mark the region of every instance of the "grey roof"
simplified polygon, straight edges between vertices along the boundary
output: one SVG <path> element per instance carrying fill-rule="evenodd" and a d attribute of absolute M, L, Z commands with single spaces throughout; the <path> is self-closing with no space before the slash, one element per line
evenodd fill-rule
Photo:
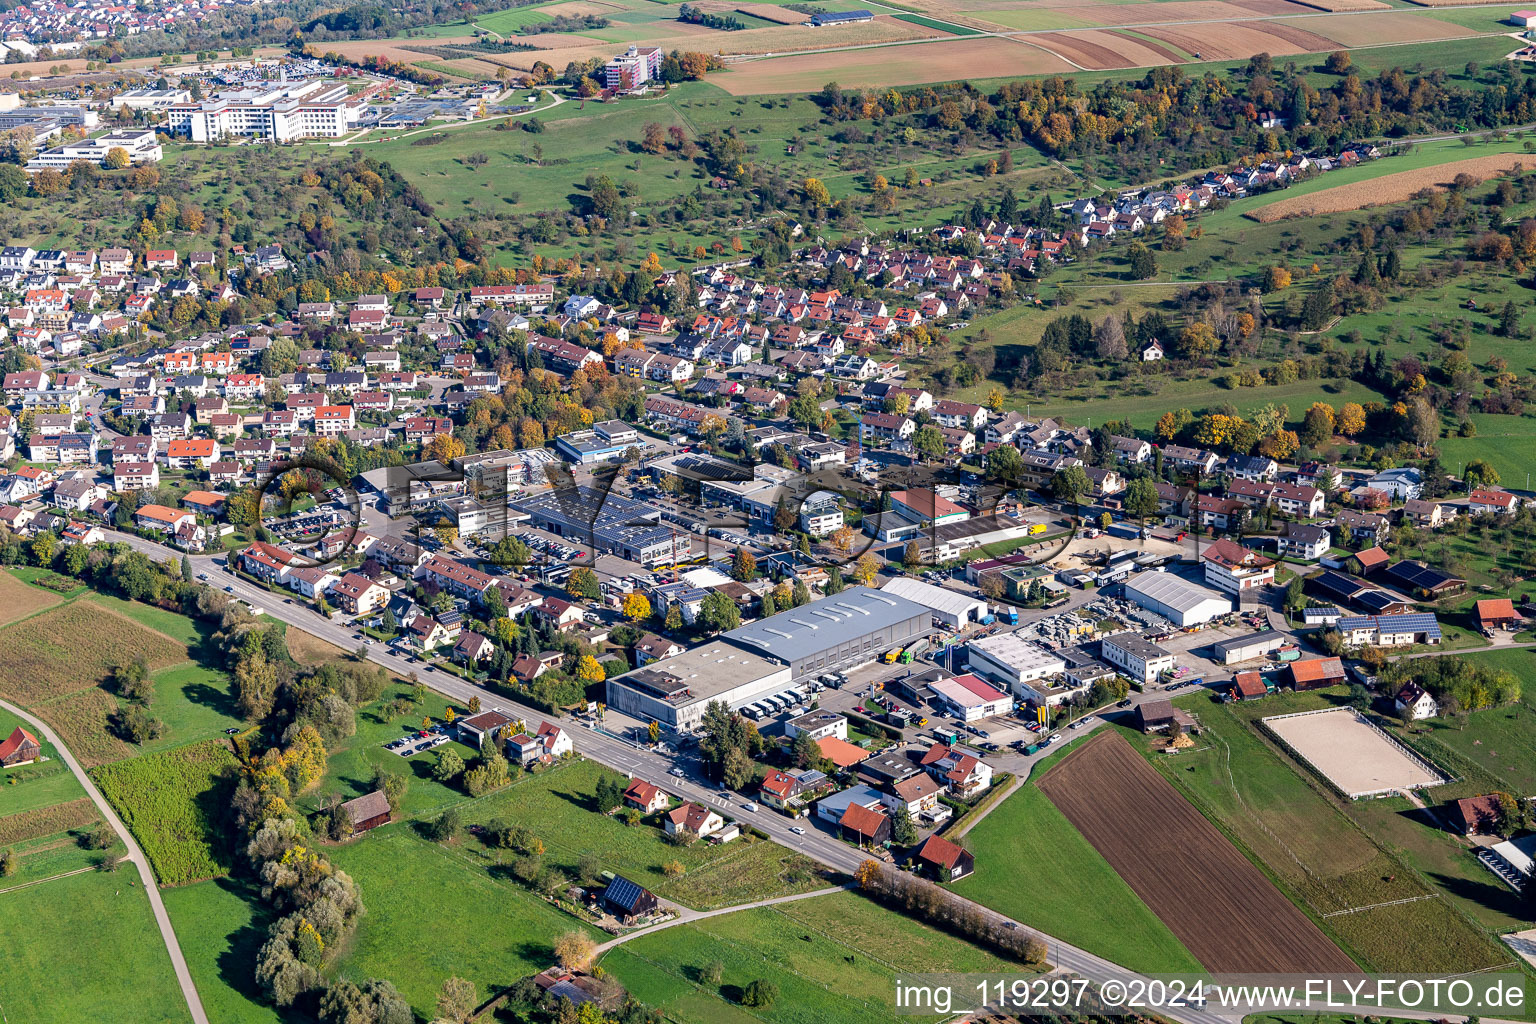
<path fill-rule="evenodd" d="M 1271 644 L 1278 646 L 1285 642 L 1286 636 L 1271 629 L 1223 640 L 1213 644 L 1212 649 L 1218 655 L 1225 656 L 1231 653 Z"/>
<path fill-rule="evenodd" d="M 1132 632 L 1124 632 L 1104 638 L 1103 643 L 1111 644 L 1130 655 L 1145 660 L 1149 660 L 1171 656 L 1170 652 L 1149 641 L 1139 634 Z"/>
<path fill-rule="evenodd" d="M 1145 572 L 1132 577 L 1124 585 L 1128 594 L 1140 595 L 1184 613 L 1192 611 L 1206 601 L 1221 600 L 1230 608 L 1231 602 L 1225 595 L 1191 582 L 1171 573 L 1161 572 Z"/>
<path fill-rule="evenodd" d="M 764 652 L 786 663 L 791 663 L 852 639 L 915 618 L 929 619 L 932 615 L 928 608 L 901 597 L 865 587 L 855 587 L 803 606 L 787 610 L 723 634 L 726 639 Z"/>

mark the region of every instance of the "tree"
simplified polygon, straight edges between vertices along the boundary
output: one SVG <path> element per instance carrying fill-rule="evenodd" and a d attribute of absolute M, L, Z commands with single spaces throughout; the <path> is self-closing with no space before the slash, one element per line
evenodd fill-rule
<path fill-rule="evenodd" d="M 756 558 L 742 547 L 738 546 L 733 553 L 730 576 L 739 582 L 745 582 L 755 579 L 757 574 Z"/>
<path fill-rule="evenodd" d="M 1128 249 L 1128 268 L 1129 276 L 1134 280 L 1146 280 L 1156 276 L 1158 270 L 1154 254 L 1146 245 L 1140 242 L 1134 242 Z"/>
<path fill-rule="evenodd" d="M 1338 433 L 1346 437 L 1353 437 L 1364 431 L 1366 424 L 1366 418 L 1364 409 L 1359 403 L 1349 402 L 1343 405 L 1339 411 L 1336 422 L 1336 429 Z"/>
<path fill-rule="evenodd" d="M 444 984 L 437 998 L 437 1011 L 439 1020 L 460 1024 L 468 1021 L 479 1003 L 476 985 L 465 979 L 455 976 L 449 978 Z"/>
<path fill-rule="evenodd" d="M 600 584 L 592 569 L 582 566 L 573 570 L 567 580 L 566 589 L 569 595 L 578 599 L 599 600 L 601 596 Z"/>
<path fill-rule="evenodd" d="M 14 849 L 8 848 L 0 852 L 0 877 L 9 877 L 15 874 L 19 863 L 19 859 Z"/>
<path fill-rule="evenodd" d="M 912 441 L 914 448 L 922 455 L 929 459 L 938 460 L 945 456 L 947 448 L 946 440 L 942 432 L 934 425 L 930 423 L 922 426 L 914 433 Z"/>
<path fill-rule="evenodd" d="M 803 189 L 806 200 L 813 208 L 819 209 L 831 206 L 832 202 L 829 190 L 818 178 L 810 177 L 803 182 Z"/>
<path fill-rule="evenodd" d="M 578 660 L 575 674 L 578 679 L 588 684 L 602 682 L 605 678 L 605 673 L 602 666 L 593 655 L 583 653 Z"/>
<path fill-rule="evenodd" d="M 1116 361 L 1125 359 L 1128 354 L 1128 345 L 1121 321 L 1112 314 L 1107 314 L 1094 330 L 1093 337 L 1097 354 L 1101 360 Z"/>
<path fill-rule="evenodd" d="M 813 768 L 821 762 L 823 756 L 819 744 L 805 730 L 798 730 L 790 746 L 790 752 L 796 767 L 803 769 Z"/>
<path fill-rule="evenodd" d="M 424 833 L 429 840 L 440 843 L 444 843 L 453 839 L 458 833 L 461 821 L 457 807 L 449 807 L 437 817 L 424 825 Z"/>
<path fill-rule="evenodd" d="M 741 1003 L 745 1006 L 758 1009 L 768 1009 L 774 1004 L 779 994 L 778 986 L 774 982 L 763 979 L 755 979 L 746 986 L 741 997 Z"/>
<path fill-rule="evenodd" d="M 718 633 L 738 628 L 741 623 L 740 612 L 734 601 L 727 595 L 719 591 L 710 591 L 702 600 L 699 615 L 699 619 L 709 631 Z"/>
<path fill-rule="evenodd" d="M 441 782 L 449 782 L 461 775 L 465 769 L 465 764 L 461 756 L 451 749 L 440 752 L 436 763 L 432 769 L 432 774 L 435 779 Z"/>
<path fill-rule="evenodd" d="M 372 778 L 372 786 L 374 791 L 382 790 L 392 811 L 397 812 L 408 788 L 408 780 L 405 775 L 386 771 L 381 766 L 375 766 Z"/>
<path fill-rule="evenodd" d="M 909 811 L 904 805 L 897 809 L 893 821 L 892 840 L 899 845 L 910 846 L 918 840 L 918 831 Z"/>
<path fill-rule="evenodd" d="M 624 597 L 622 604 L 622 612 L 624 616 L 632 621 L 637 621 L 648 619 L 651 615 L 652 610 L 648 598 L 638 591 L 633 591 Z"/>
<path fill-rule="evenodd" d="M 785 498 L 781 496 L 776 504 L 772 520 L 775 531 L 781 534 L 788 533 L 795 525 L 797 520 L 794 511 L 789 505 Z"/>
<path fill-rule="evenodd" d="M 576 971 L 584 970 L 590 963 L 595 953 L 596 942 L 584 932 L 570 931 L 560 935 L 555 939 L 552 951 L 558 963 L 567 970 Z"/>
<path fill-rule="evenodd" d="M 907 542 L 903 550 L 903 563 L 910 572 L 921 565 L 923 560 L 921 550 L 916 540 L 914 539 Z"/>
<path fill-rule="evenodd" d="M 1315 402 L 1308 410 L 1304 417 L 1303 426 L 1298 437 L 1302 443 L 1314 448 L 1324 445 L 1332 439 L 1336 424 L 1336 414 L 1332 407 L 1325 403 Z"/>
<path fill-rule="evenodd" d="M 1091 484 L 1083 467 L 1079 465 L 1072 465 L 1056 471 L 1051 478 L 1051 490 L 1054 496 L 1063 501 L 1076 501 L 1091 489 Z"/>
<path fill-rule="evenodd" d="M 1155 515 L 1159 508 L 1159 498 L 1156 483 L 1150 478 L 1142 477 L 1131 481 L 1127 488 L 1125 500 L 1125 509 L 1128 514 L 1140 519 Z"/>
<path fill-rule="evenodd" d="M 879 571 L 880 563 L 877 557 L 870 552 L 866 552 L 858 558 L 853 567 L 853 577 L 862 585 L 868 586 L 873 582 Z"/>
<path fill-rule="evenodd" d="M 1325 69 L 1328 73 L 1342 76 L 1348 73 L 1352 64 L 1350 53 L 1341 50 L 1332 52 L 1325 61 Z"/>
<path fill-rule="evenodd" d="M 1463 471 L 1463 482 L 1469 491 L 1481 487 L 1491 487 L 1496 486 L 1501 482 L 1501 477 L 1497 470 L 1484 460 L 1480 459 L 1475 459 L 1468 462 Z"/>

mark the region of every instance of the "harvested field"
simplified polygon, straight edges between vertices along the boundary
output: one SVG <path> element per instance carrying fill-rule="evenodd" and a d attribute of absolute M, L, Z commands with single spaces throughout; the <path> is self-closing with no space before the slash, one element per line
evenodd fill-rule
<path fill-rule="evenodd" d="M 1396 173 L 1322 190 L 1290 199 L 1284 199 L 1244 214 L 1263 224 L 1285 219 L 1349 211 L 1405 201 L 1423 189 L 1443 190 L 1459 174 L 1467 174 L 1480 179 L 1522 168 L 1534 160 L 1529 154 L 1508 153 L 1451 162 L 1434 167 Z"/>
<path fill-rule="evenodd" d="M 134 754 L 134 749 L 108 731 L 108 716 L 119 707 L 117 699 L 98 687 L 92 687 L 33 706 L 33 711 L 53 728 L 83 767 L 88 768 L 128 758 Z"/>
<path fill-rule="evenodd" d="M 1193 54 L 1198 53 L 1203 60 L 1245 58 L 1263 52 L 1277 55 L 1306 52 L 1322 52 L 1338 49 L 1338 44 L 1320 35 L 1272 21 L 1260 22 L 1178 26 L 1153 26 L 1140 29 L 1143 34 L 1168 42 Z"/>
<path fill-rule="evenodd" d="M 42 587 L 29 584 L 6 572 L 0 572 L 0 625 L 4 625 L 52 607 L 62 600 L 61 596 Z"/>
<path fill-rule="evenodd" d="M 116 665 L 143 656 L 153 669 L 188 659 L 187 647 L 93 602 L 77 601 L 0 630 L 0 694 L 30 705 L 97 685 Z"/>
<path fill-rule="evenodd" d="M 96 820 L 98 816 L 90 797 L 82 797 L 77 800 L 0 817 L 0 847 L 6 847 L 21 842 L 84 826 Z"/>
<path fill-rule="evenodd" d="M 1335 12 L 1370 11 L 1391 9 L 1391 5 L 1383 3 L 1378 0 L 1296 0 L 1294 1 L 1322 11 Z"/>
<path fill-rule="evenodd" d="M 1346 795 L 1352 798 L 1440 785 L 1448 781 L 1422 760 L 1408 753 L 1353 710 L 1341 708 L 1322 712 L 1302 712 L 1265 718 L 1262 723 L 1278 738 Z"/>
<path fill-rule="evenodd" d="M 1041 779 L 1038 786 L 1208 970 L 1235 973 L 1355 973 L 1358 967 L 1118 734 L 1106 732 L 1094 737 L 1069 754 Z"/>
<path fill-rule="evenodd" d="M 1107 26 L 1123 26 L 1170 22 L 1211 22 L 1254 18 L 1259 15 L 1277 12 L 1250 10 L 1225 0 L 1168 0 L 1168 2 L 1147 2 L 1072 9 Z M 1289 13 L 1300 13 L 1299 9 L 1290 8 Z"/>
<path fill-rule="evenodd" d="M 782 24 L 798 24 L 807 19 L 805 15 L 774 4 L 750 3 L 748 4 L 738 4 L 728 8 L 750 16 Z"/>
<path fill-rule="evenodd" d="M 1351 47 L 1381 43 L 1407 43 L 1465 36 L 1475 34 L 1474 30 L 1410 12 L 1400 12 L 1362 16 L 1319 17 L 1307 21 L 1307 28 L 1326 36 L 1345 46 Z"/>
<path fill-rule="evenodd" d="M 1497 5 L 1499 0 L 1409 0 L 1407 1 L 1423 7 L 1445 7 L 1475 5 Z"/>
<path fill-rule="evenodd" d="M 968 79 L 984 68 L 1007 68 L 1010 75 L 1056 74 L 1073 71 L 1072 66 L 1051 52 L 1016 41 L 994 38 L 952 39 L 906 47 L 796 55 L 731 64 L 729 73 L 710 76 L 709 82 L 736 96 L 804 92 L 820 88 L 833 74 L 844 87 L 902 85 Z"/>
<path fill-rule="evenodd" d="M 1168 51 L 1160 51 L 1154 44 L 1122 34 L 1108 31 L 1087 30 L 1068 33 L 1036 33 L 1029 36 L 1029 41 L 1046 48 L 1081 67 L 1093 70 L 1159 65 L 1167 63 L 1170 58 Z"/>

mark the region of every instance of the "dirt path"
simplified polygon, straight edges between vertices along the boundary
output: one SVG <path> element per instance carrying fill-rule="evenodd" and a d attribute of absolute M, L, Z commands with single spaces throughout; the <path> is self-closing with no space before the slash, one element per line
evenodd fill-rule
<path fill-rule="evenodd" d="M 717 916 L 824 896 L 856 888 L 851 885 L 830 887 L 803 893 L 769 899 L 707 911 L 698 911 L 673 905 L 677 911 L 677 916 L 665 922 L 618 936 L 597 946 L 593 957 L 599 957 L 604 953 L 632 939 L 650 935 L 656 932 L 680 925 Z"/>
<path fill-rule="evenodd" d="M 13 713 L 38 730 L 47 741 L 52 744 L 90 797 L 105 821 L 113 828 L 128 850 L 127 859 L 135 863 L 144 889 L 149 898 L 160 933 L 193 1020 L 197 1024 L 210 1024 L 202 1005 L 146 857 L 127 828 L 64 744 L 48 725 L 21 708 L 0 699 L 0 707 Z"/>
<path fill-rule="evenodd" d="M 2 889 L 0 889 L 0 894 L 10 893 L 55 880 L 69 877 L 98 869 L 92 866 L 87 866 L 51 876 Z"/>

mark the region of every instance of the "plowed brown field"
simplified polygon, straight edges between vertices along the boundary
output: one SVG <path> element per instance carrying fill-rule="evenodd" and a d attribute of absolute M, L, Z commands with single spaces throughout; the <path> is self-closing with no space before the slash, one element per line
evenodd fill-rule
<path fill-rule="evenodd" d="M 1535 158 L 1527 154 L 1507 153 L 1452 162 L 1433 167 L 1395 173 L 1322 190 L 1269 204 L 1245 215 L 1264 224 L 1289 218 L 1350 211 L 1368 207 L 1405 201 L 1423 189 L 1443 190 L 1459 174 L 1465 173 L 1480 179 L 1531 165 Z"/>
<path fill-rule="evenodd" d="M 1329 12 L 1371 11 L 1389 9 L 1391 5 L 1375 0 L 1295 0 L 1306 6 Z"/>
<path fill-rule="evenodd" d="M 1038 786 L 1205 967 L 1216 973 L 1358 973 L 1359 968 L 1118 734 L 1105 732 L 1088 740 L 1044 776 Z"/>
<path fill-rule="evenodd" d="M 1358 15 L 1342 14 L 1336 17 L 1321 17 L 1309 19 L 1306 24 L 1308 29 L 1328 37 L 1347 47 L 1386 43 L 1406 43 L 1473 35 L 1472 29 L 1407 11 L 1396 13 Z"/>
<path fill-rule="evenodd" d="M 1204 60 L 1244 58 L 1263 52 L 1279 55 L 1304 52 L 1325 52 L 1339 48 L 1335 42 L 1322 36 L 1273 21 L 1241 23 L 1147 27 L 1137 30 L 1144 34 L 1165 41 L 1191 53 L 1199 53 Z"/>

